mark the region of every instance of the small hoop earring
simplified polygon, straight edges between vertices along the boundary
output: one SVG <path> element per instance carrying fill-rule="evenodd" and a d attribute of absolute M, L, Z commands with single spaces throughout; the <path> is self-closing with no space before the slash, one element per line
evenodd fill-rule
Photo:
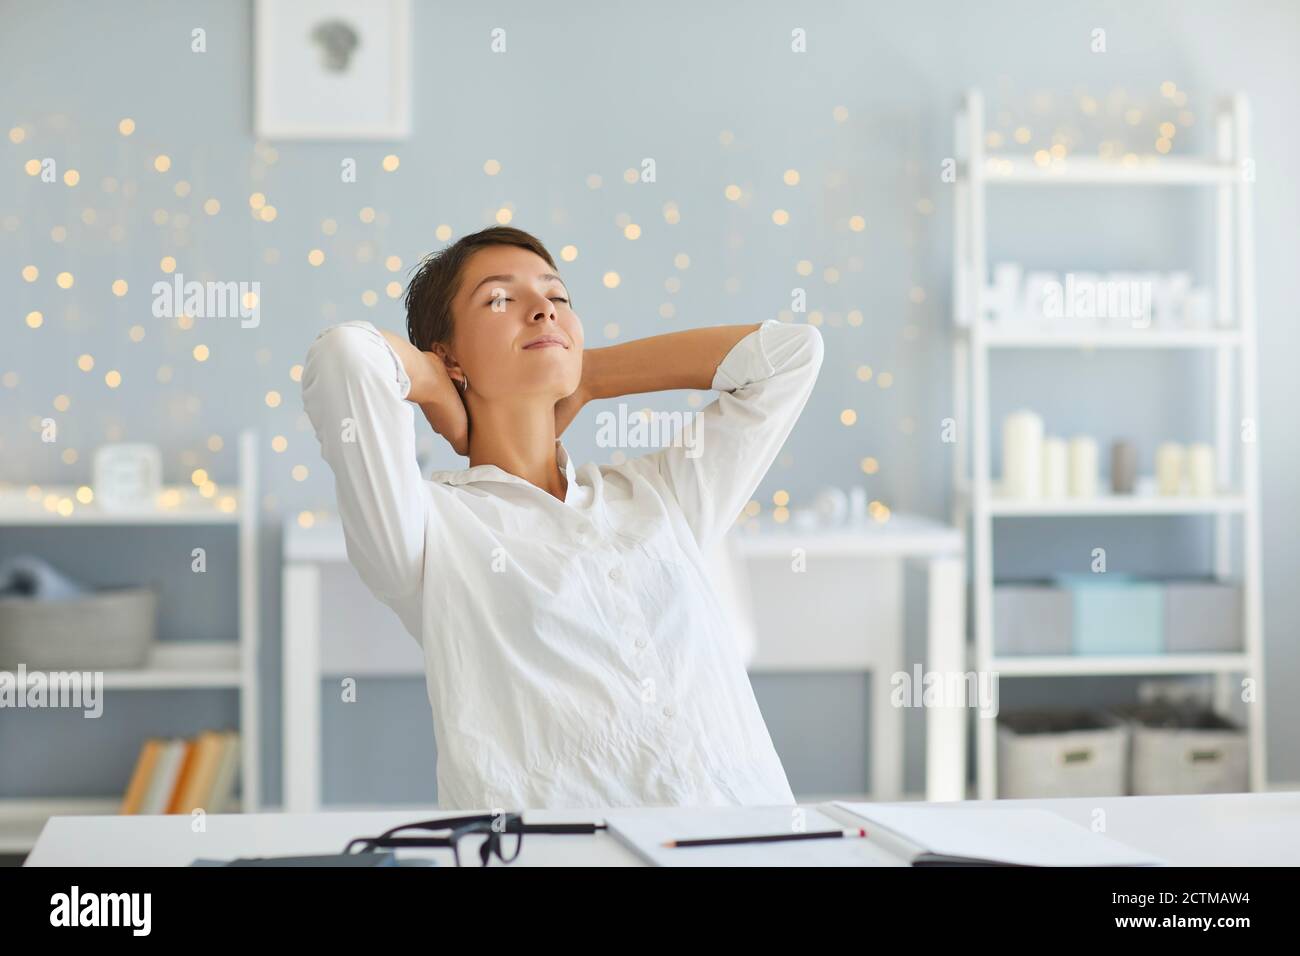
<path fill-rule="evenodd" d="M 458 386 L 463 395 L 467 391 L 468 387 L 468 381 L 467 376 L 463 376 L 461 381 L 456 382 Z"/>

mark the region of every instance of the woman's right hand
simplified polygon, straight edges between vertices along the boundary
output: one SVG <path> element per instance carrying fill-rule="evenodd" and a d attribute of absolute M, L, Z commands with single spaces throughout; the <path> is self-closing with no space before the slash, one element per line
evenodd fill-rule
<path fill-rule="evenodd" d="M 467 457 L 469 453 L 469 427 L 467 410 L 461 393 L 441 356 L 431 351 L 421 351 L 409 342 L 393 333 L 381 330 L 399 358 L 411 382 L 411 386 L 406 398 L 419 406 L 433 429 L 447 440 L 457 453 Z"/>
<path fill-rule="evenodd" d="M 440 357 L 430 352 L 420 354 L 427 356 L 446 383 L 446 387 L 438 386 L 444 396 L 439 400 L 433 400 L 418 403 L 434 431 L 443 436 L 458 454 L 469 457 L 469 429 L 468 414 L 460 390 L 450 376 Z"/>

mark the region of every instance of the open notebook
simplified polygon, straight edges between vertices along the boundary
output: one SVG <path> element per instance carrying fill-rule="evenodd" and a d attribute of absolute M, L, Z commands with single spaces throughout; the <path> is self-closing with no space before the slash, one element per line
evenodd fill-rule
<path fill-rule="evenodd" d="M 835 801 L 830 805 L 851 814 L 845 820 L 860 819 L 869 831 L 871 840 L 913 865 L 1127 866 L 1165 865 L 1165 861 L 1134 849 L 1103 834 L 1092 831 L 1047 810 L 1028 808 L 975 807 L 956 804 L 907 806 Z"/>
<path fill-rule="evenodd" d="M 904 866 L 901 860 L 864 838 L 827 839 L 716 846 L 665 848 L 665 840 L 782 834 L 845 829 L 847 825 L 814 808 L 801 808 L 797 818 L 792 807 L 742 807 L 694 808 L 654 807 L 610 810 L 603 815 L 609 832 L 653 866 Z"/>

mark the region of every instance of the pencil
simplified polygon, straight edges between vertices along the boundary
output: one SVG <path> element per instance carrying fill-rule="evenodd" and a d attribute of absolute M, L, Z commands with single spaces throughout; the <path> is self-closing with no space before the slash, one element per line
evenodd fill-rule
<path fill-rule="evenodd" d="M 770 835 L 738 836 L 728 837 L 687 839 L 667 841 L 662 845 L 667 848 L 693 847 L 735 844 L 790 841 L 794 840 L 825 839 L 856 837 L 867 837 L 866 828 L 851 828 L 849 829 Z"/>

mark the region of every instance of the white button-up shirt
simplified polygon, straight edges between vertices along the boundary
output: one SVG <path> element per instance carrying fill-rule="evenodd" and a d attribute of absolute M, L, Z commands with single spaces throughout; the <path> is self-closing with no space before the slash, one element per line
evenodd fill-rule
<path fill-rule="evenodd" d="M 422 476 L 417 466 L 409 379 L 392 347 L 369 321 L 350 321 L 322 331 L 309 349 L 301 378 L 304 403 L 334 477 L 349 558 L 370 590 L 394 610 L 423 649 L 437 750 L 438 804 L 447 809 L 783 804 L 795 802 L 703 558 L 731 527 L 779 452 L 810 395 L 821 365 L 824 345 L 816 327 L 767 320 L 728 351 L 711 385 L 722 394 L 699 414 L 695 438 L 610 465 L 573 465 L 561 443 L 556 457 L 569 482 L 564 501 L 491 463 Z"/>

